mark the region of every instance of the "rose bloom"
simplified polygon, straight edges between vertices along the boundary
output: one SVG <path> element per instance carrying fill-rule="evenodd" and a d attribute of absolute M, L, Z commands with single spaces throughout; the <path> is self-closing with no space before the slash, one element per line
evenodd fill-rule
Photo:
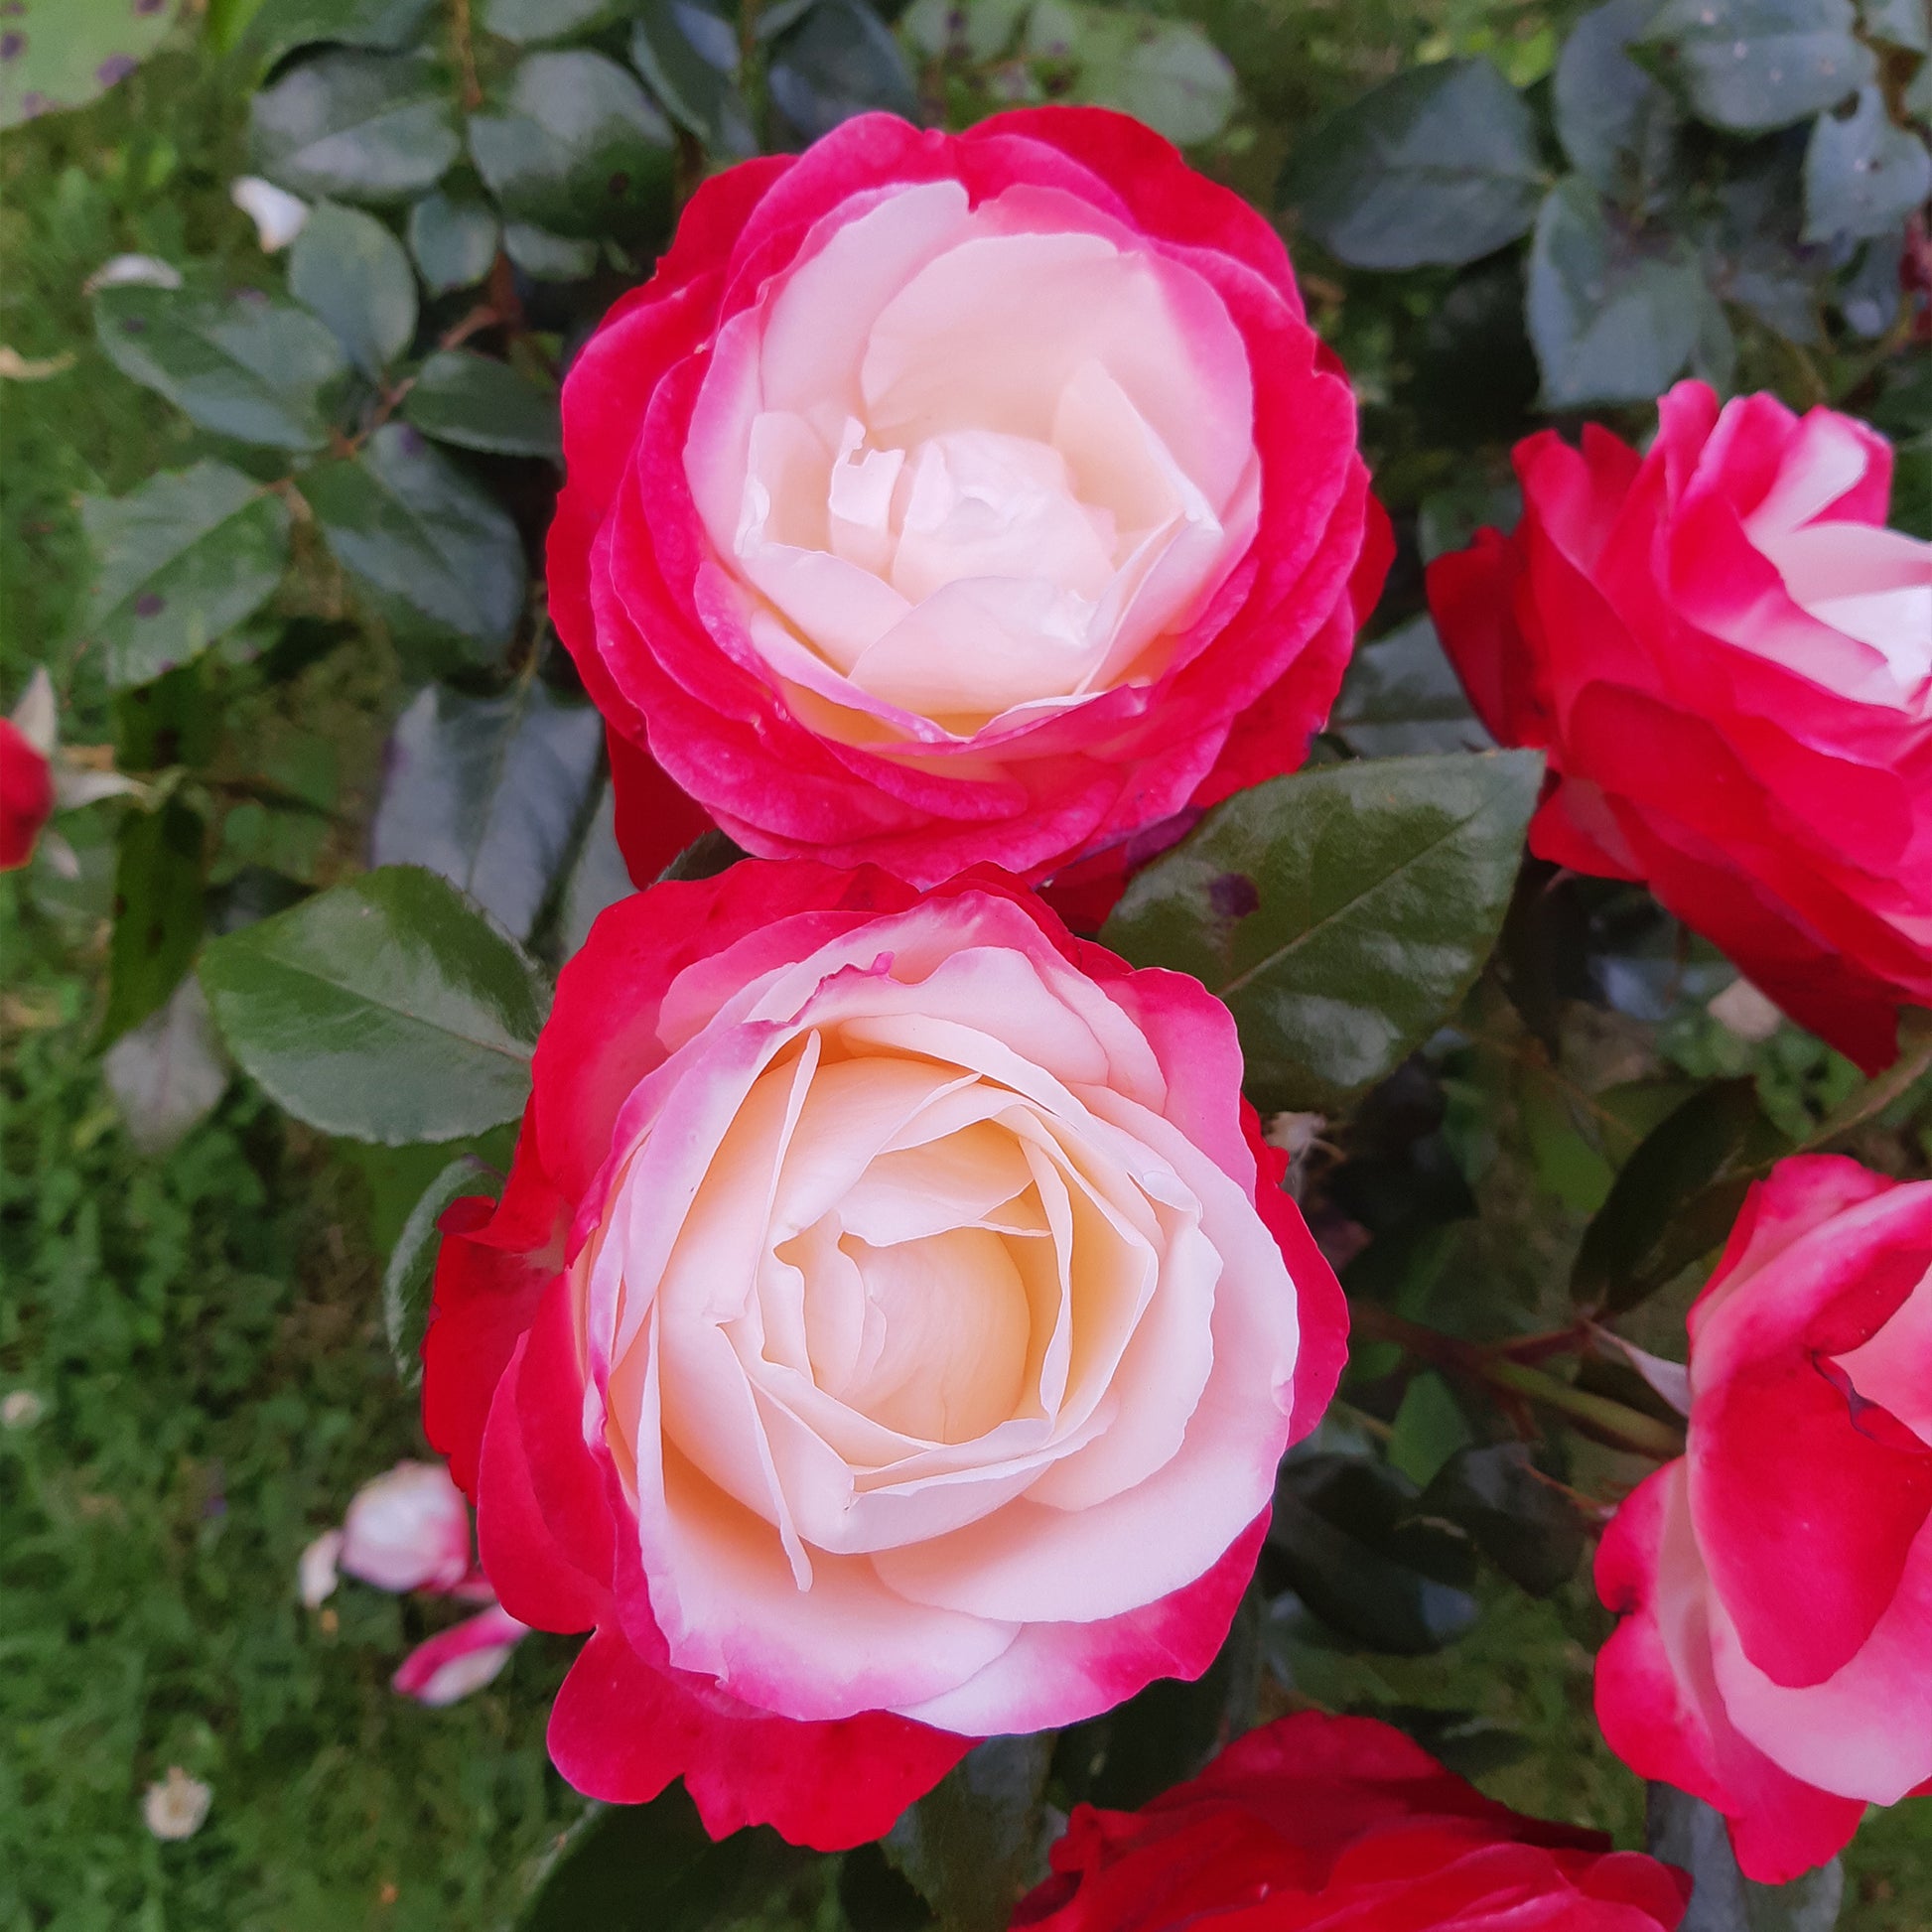
<path fill-rule="evenodd" d="M 1688 1452 L 1646 1480 L 1620 1507 L 1599 1549 L 1595 1579 L 1604 1603 L 1625 1616 L 1597 1662 L 1596 1710 L 1609 1744 L 1642 1775 L 1675 1784 L 1725 1812 L 1743 1873 L 1776 1884 L 1828 1860 L 1853 1837 L 1866 1803 L 1890 1804 L 1932 1780 L 1932 1182 L 1900 1184 L 1840 1157 L 1788 1159 L 1751 1192 L 1717 1271 L 1690 1313 Z"/>
<path fill-rule="evenodd" d="M 1686 1876 L 1641 1855 L 1612 1852 L 1607 1836 L 1520 1817 L 1446 1770 L 1403 1733 L 1377 1721 L 1304 1713 L 1272 1723 L 1231 1744 L 1198 1776 L 1131 1814 L 1077 1807 L 1051 1855 L 1052 1875 L 1023 1901 L 1013 1923 L 1034 1932 L 1170 1932 L 1212 1926 L 1214 1932 L 1674 1932 L 1691 1892 Z"/>
<path fill-rule="evenodd" d="M 1820 408 L 1798 419 L 1768 394 L 1719 404 L 1708 386 L 1684 381 L 1661 400 L 1658 439 L 1643 458 L 1601 428 L 1586 426 L 1580 451 L 1546 431 L 1516 448 L 1525 514 L 1511 537 L 1486 529 L 1471 549 L 1441 558 L 1430 568 L 1429 595 L 1443 638 L 1483 721 L 1501 742 L 1547 749 L 1553 781 L 1529 833 L 1533 852 L 1583 873 L 1644 882 L 1675 914 L 1720 945 L 1767 996 L 1869 1071 L 1894 1058 L 1897 1008 L 1932 1004 L 1932 546 L 1885 528 L 1892 461 L 1889 444 L 1858 420 Z"/>
<path fill-rule="evenodd" d="M 1392 549 L 1358 453 L 1350 385 L 1308 324 L 1283 243 L 1263 217 L 1137 122 L 1096 108 L 1000 113 L 957 137 L 874 113 L 848 121 L 804 153 L 746 161 L 700 187 L 651 282 L 618 304 L 572 367 L 562 398 L 568 477 L 548 547 L 554 621 L 612 729 L 620 838 L 637 880 L 651 879 L 704 820 L 678 786 L 752 853 L 878 865 L 924 886 L 985 860 L 1031 878 L 1299 763 L 1333 700 L 1359 620 L 1377 593 Z"/>
<path fill-rule="evenodd" d="M 56 795 L 49 759 L 12 720 L 0 716 L 0 872 L 24 867 L 32 857 L 39 834 L 54 811 Z"/>
<path fill-rule="evenodd" d="M 1159 1676 L 1195 1676 L 1214 1658 L 1253 1568 L 1281 1451 L 1317 1420 L 1344 1355 L 1345 1307 L 1239 1096 L 1241 1063 L 1231 1019 L 1198 985 L 1073 940 L 1042 905 L 1001 874 L 971 874 L 926 898 L 882 872 L 745 862 L 711 881 L 666 883 L 607 909 L 560 979 L 506 1194 L 448 1210 L 425 1350 L 425 1426 L 478 1502 L 481 1561 L 510 1615 L 553 1631 L 594 1629 L 559 1696 L 548 1734 L 558 1769 L 592 1797 L 641 1802 L 680 1774 L 715 1836 L 756 1821 L 825 1850 L 875 1839 L 981 1735 L 1056 1726 L 1108 1709 Z"/>

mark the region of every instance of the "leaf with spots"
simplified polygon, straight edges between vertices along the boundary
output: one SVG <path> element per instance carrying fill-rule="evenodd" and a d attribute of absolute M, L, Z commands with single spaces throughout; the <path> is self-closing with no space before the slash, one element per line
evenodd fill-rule
<path fill-rule="evenodd" d="M 190 660 L 258 610 L 279 585 L 289 554 L 289 511 L 281 498 L 226 465 L 207 460 L 180 474 L 156 476 L 126 497 L 81 499 L 82 523 L 101 567 L 85 622 L 86 637 L 106 650 L 109 682 L 119 690 L 143 684 Z"/>
<path fill-rule="evenodd" d="M 174 0 L 0 0 L 0 127 L 10 127 L 43 114 L 83 105 L 121 80 L 152 53 L 174 23 Z"/>

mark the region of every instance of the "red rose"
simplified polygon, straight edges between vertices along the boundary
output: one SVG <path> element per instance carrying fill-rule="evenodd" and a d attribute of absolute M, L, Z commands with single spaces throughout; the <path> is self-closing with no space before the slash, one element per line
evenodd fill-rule
<path fill-rule="evenodd" d="M 1553 782 L 1529 834 L 1535 853 L 1587 874 L 1644 882 L 1676 915 L 1717 943 L 1791 1016 L 1872 1071 L 1894 1058 L 1897 1008 L 1932 1004 L 1932 546 L 1884 528 L 1892 462 L 1888 443 L 1857 420 L 1820 408 L 1799 419 L 1767 394 L 1720 405 L 1708 386 L 1685 381 L 1661 401 L 1659 435 L 1646 457 L 1590 425 L 1578 452 L 1547 432 L 1517 446 L 1525 515 L 1511 537 L 1486 529 L 1472 547 L 1432 565 L 1428 592 L 1443 638 L 1482 719 L 1501 742 L 1547 749 Z"/>
<path fill-rule="evenodd" d="M 549 1744 L 562 1773 L 594 1797 L 642 1802 L 679 1774 L 715 1835 L 754 1821 L 827 1850 L 877 1838 L 981 1735 L 1049 1728 L 1108 1709 L 1159 1676 L 1196 1676 L 1215 1656 L 1252 1571 L 1283 1447 L 1311 1428 L 1333 1389 L 1344 1351 L 1345 1307 L 1240 1098 L 1241 1056 L 1227 1010 L 1182 976 L 1138 970 L 1076 939 L 1005 875 L 972 873 L 927 897 L 882 873 L 745 861 L 712 881 L 663 884 L 609 908 L 561 976 L 506 1195 L 449 1210 L 425 1351 L 425 1428 L 477 1504 L 480 1560 L 506 1612 L 539 1628 L 594 1631 L 557 1700 Z"/>
<path fill-rule="evenodd" d="M 1013 1923 L 1032 1932 L 1311 1932 L 1330 1927 L 1351 1932 L 1674 1932 L 1690 1895 L 1689 1879 L 1644 1856 L 1614 1852 L 1603 1835 L 1526 1819 L 1485 1798 L 1399 1731 L 1376 1721 L 1305 1713 L 1277 1721 L 1235 1741 L 1194 1780 L 1169 1791 L 1133 1815 L 1078 1807 L 1050 1857 L 1054 1874 L 1022 1903 Z"/>
<path fill-rule="evenodd" d="M 753 853 L 879 865 L 915 884 L 934 884 L 981 860 L 1031 878 L 1298 764 L 1332 702 L 1359 620 L 1377 592 L 1392 548 L 1359 457 L 1351 388 L 1307 322 L 1285 248 L 1266 220 L 1137 122 L 1099 109 L 1050 108 L 999 114 L 958 137 L 873 114 L 848 121 L 800 156 L 750 160 L 701 186 L 652 281 L 617 305 L 573 366 L 562 397 L 568 478 L 548 546 L 552 614 L 615 737 L 620 828 L 634 877 L 654 877 L 692 825 L 653 762 Z"/>
<path fill-rule="evenodd" d="M 54 811 L 55 791 L 49 760 L 12 721 L 0 716 L 0 871 L 22 868 L 30 861 L 40 832 Z"/>
<path fill-rule="evenodd" d="M 1609 1744 L 1641 1774 L 1677 1785 L 1726 1813 L 1739 1865 L 1747 1876 L 1776 1884 L 1828 1860 L 1853 1837 L 1866 1803 L 1891 1804 L 1932 1779 L 1932 1182 L 1900 1184 L 1838 1157 L 1786 1160 L 1749 1195 L 1721 1263 L 1690 1314 L 1688 1453 L 1647 1479 L 1620 1507 L 1599 1549 L 1595 1579 L 1604 1603 L 1625 1616 L 1597 1662 L 1596 1710 Z"/>

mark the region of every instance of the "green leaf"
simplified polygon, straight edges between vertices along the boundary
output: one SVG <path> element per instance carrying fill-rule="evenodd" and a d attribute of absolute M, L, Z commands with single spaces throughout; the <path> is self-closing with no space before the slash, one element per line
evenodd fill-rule
<path fill-rule="evenodd" d="M 1136 876 L 1104 929 L 1102 942 L 1139 964 L 1165 966 L 1193 975 L 1228 1003 L 1240 1031 L 1251 1090 L 1268 1107 L 1334 1112 L 1349 1093 L 1385 1075 L 1446 1019 L 1478 973 L 1500 930 L 1541 779 L 1540 755 L 1518 752 L 1381 760 L 1318 767 L 1239 793 L 1219 806 L 1181 844 Z"/>
<path fill-rule="evenodd" d="M 1704 1802 L 1670 1786 L 1654 1782 L 1648 1785 L 1646 1815 L 1648 1850 L 1655 1857 L 1687 1872 L 1694 1882 L 1692 1901 L 1678 1932 L 1830 1932 L 1837 1923 L 1845 1889 L 1844 1869 L 1838 1858 L 1782 1886 L 1760 1884 L 1743 1876 L 1737 1867 L 1723 1815 Z"/>
<path fill-rule="evenodd" d="M 151 54 L 174 25 L 176 9 L 171 5 L 134 6 L 130 0 L 19 0 L 4 13 L 5 59 L 0 61 L 0 128 L 9 128 L 43 114 L 83 105 L 123 78 Z"/>
<path fill-rule="evenodd" d="M 469 1136 L 517 1116 L 529 1091 L 529 1060 L 546 997 L 532 965 L 517 945 L 445 881 L 413 866 L 367 873 L 209 944 L 200 970 L 218 1026 L 235 1059 L 286 1112 L 321 1130 L 390 1147 Z"/>
<path fill-rule="evenodd" d="M 1053 1745 L 1052 1733 L 994 1737 L 976 1746 L 934 1790 L 908 1808 L 882 1843 L 887 1858 L 932 1905 L 944 1932 L 1004 1932 L 1038 1860 L 1043 1832 L 1043 1792 Z"/>
<path fill-rule="evenodd" d="M 222 301 L 147 286 L 107 287 L 95 299 L 95 331 L 104 353 L 124 374 L 163 395 L 201 427 L 242 443 L 299 451 L 319 450 L 327 441 L 326 394 L 346 371 L 341 347 L 325 324 L 295 306 L 243 294 Z"/>
<path fill-rule="evenodd" d="M 1435 1372 L 1426 1370 L 1411 1378 L 1395 1417 L 1386 1449 L 1389 1463 L 1415 1483 L 1426 1487 L 1452 1456 L 1474 1440 L 1469 1425 L 1447 1382 Z"/>
<path fill-rule="evenodd" d="M 437 6 L 437 0 L 264 0 L 246 36 L 247 46 L 264 69 L 274 66 L 293 50 L 316 43 L 332 43 L 354 48 L 391 52 L 415 46 Z"/>
<path fill-rule="evenodd" d="M 1805 158 L 1805 242 L 1828 242 L 1841 236 L 1869 237 L 1892 233 L 1932 196 L 1932 153 L 1917 134 L 1890 121 L 1881 90 L 1874 85 L 1861 90 L 1851 115 L 1821 114 L 1814 125 Z"/>
<path fill-rule="evenodd" d="M 1709 298 L 1695 252 L 1681 235 L 1653 242 L 1635 238 L 1621 226 L 1587 181 L 1572 175 L 1551 192 L 1537 220 L 1529 271 L 1528 314 L 1530 332 L 1543 376 L 1545 401 L 1550 408 L 1571 408 L 1586 404 L 1650 400 L 1662 393 L 1693 359 Z"/>
<path fill-rule="evenodd" d="M 1925 0 L 1858 0 L 1863 29 L 1869 38 L 1906 51 L 1923 55 L 1932 54 L 1932 9 Z"/>
<path fill-rule="evenodd" d="M 143 684 L 187 662 L 257 610 L 279 586 L 288 558 L 289 509 L 281 498 L 225 465 L 206 460 L 183 474 L 155 476 L 125 498 L 81 498 L 81 521 L 101 567 L 85 621 L 85 634 L 108 652 L 108 680 L 117 689 Z"/>
<path fill-rule="evenodd" d="M 421 59 L 345 50 L 326 53 L 300 64 L 251 99 L 251 144 L 257 170 L 293 193 L 312 198 L 386 205 L 420 196 L 437 185 L 461 151 L 449 100 L 437 84 L 432 65 Z"/>
<path fill-rule="evenodd" d="M 595 810 L 567 882 L 557 941 L 561 955 L 566 958 L 582 948 L 597 917 L 611 905 L 629 896 L 634 889 L 615 834 L 615 791 L 608 781 L 602 787 Z"/>
<path fill-rule="evenodd" d="M 515 525 L 497 503 L 407 425 L 389 424 L 378 430 L 356 458 L 317 466 L 300 480 L 300 486 L 337 558 L 376 595 L 380 606 L 406 627 L 462 640 L 465 661 L 487 663 L 512 634 L 524 601 L 524 565 Z"/>
<path fill-rule="evenodd" d="M 1871 51 L 1855 38 L 1853 0 L 1666 0 L 1639 43 L 1654 50 L 1658 69 L 1683 89 L 1695 114 L 1716 127 L 1746 133 L 1770 132 L 1827 109 L 1874 79 L 1877 66 Z"/>
<path fill-rule="evenodd" d="M 1418 1506 L 1422 1515 L 1443 1518 L 1463 1528 L 1489 1562 L 1528 1592 L 1546 1597 L 1571 1580 L 1590 1543 L 1590 1526 L 1564 1492 L 1538 1474 L 1525 1445 L 1514 1443 L 1463 1449 L 1450 1456 L 1430 1482 Z"/>
<path fill-rule="evenodd" d="M 1343 1637 L 1391 1655 L 1429 1655 L 1449 1645 L 1475 1621 L 1479 1606 L 1469 1591 L 1474 1576 L 1474 1553 L 1464 1534 L 1446 1523 L 1417 1515 L 1418 1489 L 1396 1470 L 1361 1457 L 1322 1453 L 1294 1457 L 1281 1469 L 1268 1541 L 1268 1553 L 1306 1605 Z"/>
<path fill-rule="evenodd" d="M 1194 21 L 1162 20 L 1102 7 L 1080 8 L 1074 50 L 1079 66 L 1078 93 L 1083 100 L 1135 116 L 1179 146 L 1209 142 L 1222 134 L 1237 102 L 1238 84 L 1233 66 Z"/>
<path fill-rule="evenodd" d="M 560 463 L 562 452 L 560 411 L 556 393 L 544 391 L 507 363 L 467 349 L 440 350 L 425 362 L 403 406 L 404 417 L 425 434 L 448 444 L 493 454 L 536 457 Z"/>
<path fill-rule="evenodd" d="M 115 878 L 115 917 L 109 944 L 107 1004 L 99 1043 L 113 1042 L 163 1007 L 187 972 L 202 938 L 205 918 L 206 831 L 202 816 L 176 796 L 152 812 L 129 812 L 122 822 Z"/>
<path fill-rule="evenodd" d="M 630 58 L 672 119 L 697 137 L 714 157 L 741 158 L 757 153 L 759 144 L 737 77 L 739 50 L 736 25 L 719 11 L 696 0 L 646 0 L 630 41 Z"/>
<path fill-rule="evenodd" d="M 1582 17 L 1567 38 L 1554 75 L 1553 93 L 1557 130 L 1571 165 L 1604 195 L 1623 198 L 1641 207 L 1649 185 L 1661 178 L 1676 131 L 1678 115 L 1669 91 L 1631 58 L 1627 50 L 1647 26 L 1655 10 L 1655 0 L 1609 0 Z"/>
<path fill-rule="evenodd" d="M 1612 1315 L 1633 1307 L 1724 1240 L 1748 1187 L 1751 1168 L 1778 1141 L 1758 1106 L 1754 1081 L 1743 1077 L 1713 1083 L 1692 1096 L 1655 1127 L 1623 1165 L 1606 1198 L 1587 1229 L 1573 1268 L 1571 1287 L 1574 1300 Z"/>
<path fill-rule="evenodd" d="M 1388 270 L 1473 261 L 1518 238 L 1530 229 L 1545 186 L 1533 120 L 1523 100 L 1488 61 L 1478 59 L 1444 63 L 1402 72 L 1317 128 L 1294 153 L 1283 179 L 1282 198 L 1298 209 L 1304 225 L 1334 255 L 1353 266 Z"/>
<path fill-rule="evenodd" d="M 391 742 L 384 788 L 370 833 L 374 865 L 419 864 L 452 881 L 516 937 L 527 940 L 552 890 L 586 805 L 602 748 L 601 720 L 592 707 L 561 702 L 535 679 L 498 698 L 473 698 L 437 685 L 422 691 L 398 720 Z"/>
<path fill-rule="evenodd" d="M 587 50 L 529 55 L 516 68 L 502 112 L 474 115 L 469 126 L 470 150 L 478 170 L 509 219 L 533 223 L 565 235 L 595 236 L 630 229 L 668 209 L 672 130 L 634 77 L 613 61 Z"/>
<path fill-rule="evenodd" d="M 767 82 L 770 98 L 788 123 L 809 142 L 856 114 L 881 108 L 914 120 L 920 115 L 917 93 L 897 41 L 865 0 L 816 0 L 795 24 L 773 42 Z"/>
<path fill-rule="evenodd" d="M 569 282 L 583 279 L 595 271 L 600 256 L 597 242 L 556 235 L 531 223 L 510 221 L 504 225 L 501 244 L 510 261 L 536 281 Z"/>
<path fill-rule="evenodd" d="M 326 202 L 316 206 L 290 248 L 289 291 L 332 329 L 353 364 L 376 380 L 412 342 L 417 322 L 416 284 L 407 253 L 389 229 L 368 213 Z"/>
<path fill-rule="evenodd" d="M 659 879 L 669 881 L 694 881 L 714 877 L 727 870 L 746 855 L 725 833 L 715 828 L 702 834 L 666 867 Z"/>
<path fill-rule="evenodd" d="M 1494 743 L 1472 712 L 1462 686 L 1442 647 L 1431 619 L 1425 614 L 1355 650 L 1328 725 L 1360 759 L 1491 750 Z"/>
<path fill-rule="evenodd" d="M 383 1315 L 385 1335 L 400 1383 L 407 1392 L 419 1388 L 422 1377 L 421 1349 L 429 1318 L 435 1269 L 441 1239 L 437 1225 L 440 1216 L 457 1198 L 500 1192 L 501 1178 L 478 1157 L 466 1154 L 444 1167 L 411 1209 L 390 1252 L 383 1280 Z"/>
<path fill-rule="evenodd" d="M 746 1830 L 713 1844 L 680 1786 L 644 1806 L 591 1805 L 543 1865 L 511 1927 L 512 1932 L 701 1932 L 733 1923 L 809 1868 L 810 1855 L 793 1850 L 764 1828 Z M 799 1917 L 779 1911 L 761 1922 L 779 1924 L 811 1923 L 808 1909 Z"/>
<path fill-rule="evenodd" d="M 102 1066 L 103 1075 L 120 1111 L 131 1143 L 150 1159 L 167 1153 L 215 1108 L 228 1084 L 228 1072 L 212 1031 L 207 1002 L 197 979 L 185 976 L 165 1005 L 109 1047 Z"/>
<path fill-rule="evenodd" d="M 411 211 L 407 230 L 410 251 L 426 286 L 436 296 L 479 284 L 488 274 L 498 248 L 500 227 L 494 211 L 481 201 L 453 198 L 438 190 L 417 203 Z"/>
<path fill-rule="evenodd" d="M 482 12 L 482 24 L 487 32 L 514 43 L 525 45 L 565 40 L 593 32 L 626 16 L 634 9 L 635 0 L 486 0 Z"/>

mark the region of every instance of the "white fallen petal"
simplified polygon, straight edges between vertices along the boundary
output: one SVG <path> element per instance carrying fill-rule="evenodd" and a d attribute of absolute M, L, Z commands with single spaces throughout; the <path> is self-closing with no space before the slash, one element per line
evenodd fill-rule
<path fill-rule="evenodd" d="M 148 1785 L 142 1804 L 144 1821 L 153 1836 L 162 1841 L 179 1841 L 193 1836 L 204 1825 L 211 1804 L 211 1787 L 200 1780 L 191 1777 L 179 1765 L 170 1767 L 165 1780 Z"/>
<path fill-rule="evenodd" d="M 326 1532 L 312 1541 L 303 1551 L 299 1561 L 298 1576 L 300 1597 L 306 1608 L 317 1608 L 334 1592 L 338 1583 L 337 1560 L 343 1544 L 343 1532 L 338 1529 Z"/>
<path fill-rule="evenodd" d="M 310 211 L 308 203 L 261 178 L 245 176 L 233 181 L 230 191 L 230 202 L 255 222 L 260 247 L 266 252 L 274 253 L 290 244 L 306 224 Z"/>
<path fill-rule="evenodd" d="M 0 1425 L 10 1430 L 20 1430 L 32 1427 L 42 1418 L 46 1411 L 45 1399 L 33 1389 L 19 1388 L 8 1393 L 4 1399 L 0 1399 Z"/>
<path fill-rule="evenodd" d="M 143 285 L 178 291 L 183 285 L 182 273 L 171 264 L 157 257 L 130 253 L 113 256 L 83 282 L 83 293 L 92 294 L 103 288 L 127 285 Z"/>
<path fill-rule="evenodd" d="M 1758 1043 L 1775 1035 L 1785 1019 L 1780 1010 L 1752 984 L 1740 977 L 1708 1003 L 1708 1012 L 1733 1035 L 1747 1042 Z"/>

